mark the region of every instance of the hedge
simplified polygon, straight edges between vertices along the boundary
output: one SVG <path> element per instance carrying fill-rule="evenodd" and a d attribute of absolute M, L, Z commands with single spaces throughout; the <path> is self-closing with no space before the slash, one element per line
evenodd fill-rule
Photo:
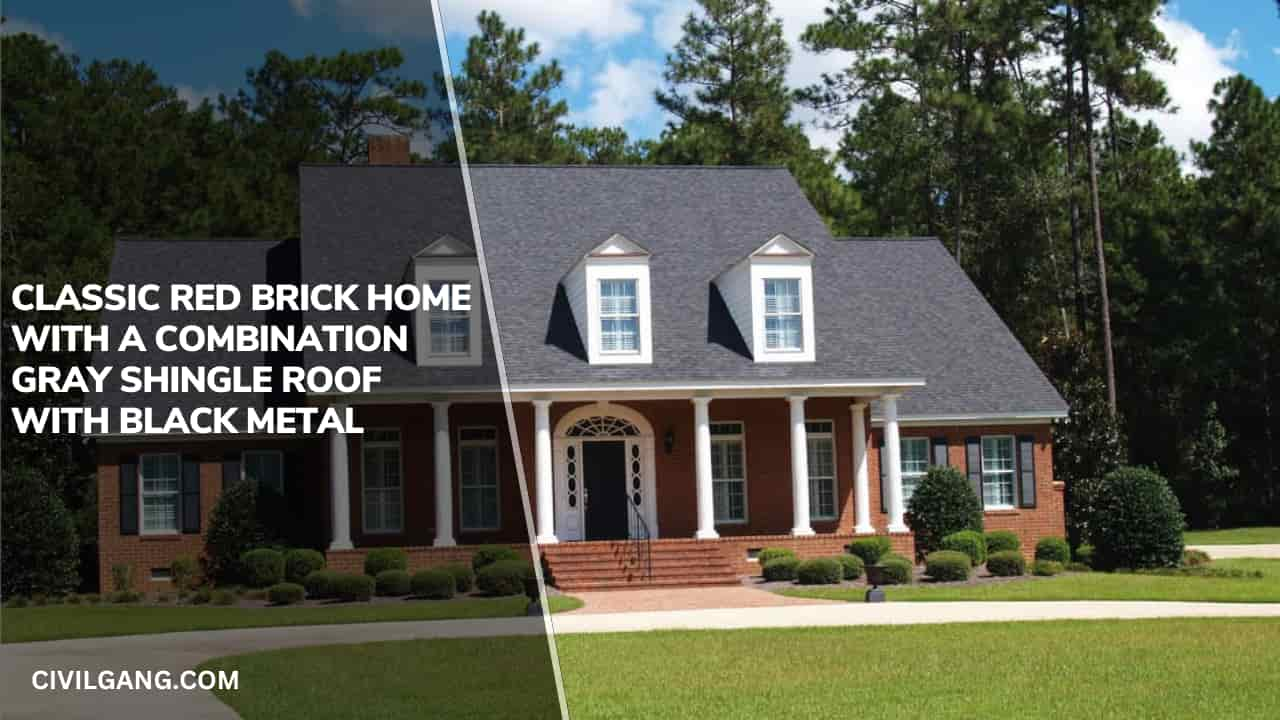
<path fill-rule="evenodd" d="M 401 597 L 410 594 L 410 577 L 407 571 L 394 569 L 381 571 L 375 578 L 375 590 L 377 595 L 387 597 Z"/>
<path fill-rule="evenodd" d="M 328 599 L 336 597 L 336 584 L 340 573 L 332 570 L 322 569 L 308 574 L 304 579 L 302 584 L 306 590 L 307 596 L 312 599 Z"/>
<path fill-rule="evenodd" d="M 284 558 L 285 566 L 284 577 L 288 583 L 301 583 L 310 573 L 324 568 L 326 563 L 324 555 L 320 552 L 310 548 L 296 548 L 285 551 Z"/>
<path fill-rule="evenodd" d="M 524 594 L 524 578 L 533 575 L 533 569 L 527 561 L 518 559 L 512 559 L 500 560 L 484 566 L 477 572 L 476 581 L 477 588 L 482 592 L 489 595 L 506 596 Z"/>
<path fill-rule="evenodd" d="M 410 582 L 411 591 L 414 596 L 432 599 L 449 599 L 455 596 L 456 581 L 455 576 L 442 568 L 424 570 L 414 574 Z"/>
<path fill-rule="evenodd" d="M 860 557 L 850 554 L 836 555 L 834 559 L 842 565 L 843 577 L 846 580 L 855 580 L 863 575 L 865 568 L 864 563 Z"/>
<path fill-rule="evenodd" d="M 272 604 L 279 605 L 288 605 L 295 604 L 303 600 L 305 593 L 305 587 L 296 583 L 286 582 L 273 585 L 267 590 L 267 598 Z"/>
<path fill-rule="evenodd" d="M 369 551 L 365 558 L 364 569 L 364 574 L 371 577 L 375 577 L 380 573 L 387 570 L 407 570 L 408 566 L 407 554 L 401 548 L 376 548 Z"/>
<path fill-rule="evenodd" d="M 756 559 L 761 567 L 776 559 L 787 558 L 797 558 L 796 554 L 791 550 L 786 548 L 768 547 L 759 551 Z"/>
<path fill-rule="evenodd" d="M 940 550 L 927 555 L 925 562 L 927 575 L 935 581 L 946 582 L 969 580 L 972 564 L 969 555 L 963 552 L 954 550 Z"/>
<path fill-rule="evenodd" d="M 334 580 L 333 590 L 337 598 L 343 601 L 366 601 L 371 599 L 375 588 L 375 579 L 367 575 L 342 573 L 337 575 Z"/>
<path fill-rule="evenodd" d="M 475 574 L 471 566 L 464 563 L 457 562 L 445 564 L 438 568 L 453 576 L 455 583 L 455 589 L 457 593 L 466 593 L 471 591 L 474 586 L 475 580 Z"/>
<path fill-rule="evenodd" d="M 985 536 L 981 533 L 971 530 L 965 530 L 946 535 L 940 543 L 940 550 L 961 552 L 968 556 L 971 566 L 980 566 L 985 562 L 988 550 Z"/>
<path fill-rule="evenodd" d="M 985 535 L 988 554 L 1010 550 L 1021 550 L 1021 542 L 1019 537 L 1016 533 L 1006 530 L 989 531 Z"/>
<path fill-rule="evenodd" d="M 851 554 L 859 557 L 865 565 L 874 565 L 884 556 L 890 552 L 891 545 L 890 539 L 886 536 L 875 536 L 853 540 L 846 548 Z"/>
<path fill-rule="evenodd" d="M 801 562 L 796 569 L 796 577 L 798 582 L 803 585 L 837 584 L 843 579 L 843 568 L 839 561 L 832 558 L 817 558 Z"/>
<path fill-rule="evenodd" d="M 912 584 L 914 567 L 910 560 L 900 555 L 890 554 L 881 559 L 879 565 L 882 569 L 883 585 Z"/>
<path fill-rule="evenodd" d="M 1054 560 L 1049 560 L 1037 559 L 1033 565 L 1032 571 L 1034 575 L 1041 576 L 1054 576 L 1063 572 L 1065 566 L 1061 562 Z"/>
<path fill-rule="evenodd" d="M 522 560 L 520 554 L 510 547 L 505 545 L 486 545 L 478 547 L 472 557 L 472 568 L 478 572 L 481 568 L 497 562 L 504 561 Z"/>
<path fill-rule="evenodd" d="M 1070 546 L 1064 538 L 1051 536 L 1040 539 L 1037 543 L 1034 557 L 1038 560 L 1054 561 L 1064 565 L 1071 561 Z"/>
<path fill-rule="evenodd" d="M 994 554 L 987 558 L 986 566 L 989 573 L 995 576 L 1019 576 L 1026 573 L 1026 562 L 1020 551 L 1002 551 Z"/>
<path fill-rule="evenodd" d="M 762 576 L 767 581 L 786 581 L 795 580 L 797 575 L 797 571 L 800 561 L 794 557 L 779 557 L 763 565 L 762 570 Z"/>
<path fill-rule="evenodd" d="M 246 552 L 241 556 L 240 561 L 244 571 L 244 578 L 247 584 L 254 588 L 265 588 L 281 582 L 284 576 L 284 557 L 279 551 L 268 548 L 258 548 Z"/>

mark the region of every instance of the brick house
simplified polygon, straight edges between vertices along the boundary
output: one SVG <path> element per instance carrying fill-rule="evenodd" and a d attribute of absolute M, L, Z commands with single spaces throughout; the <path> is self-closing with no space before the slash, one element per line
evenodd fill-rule
<path fill-rule="evenodd" d="M 855 536 L 886 533 L 901 552 L 913 548 L 904 513 L 913 488 L 929 465 L 946 463 L 966 473 L 984 504 L 987 528 L 1016 530 L 1028 551 L 1042 535 L 1063 535 L 1063 492 L 1053 475 L 1051 422 L 1067 413 L 1063 400 L 937 240 L 833 238 L 787 171 L 777 168 L 472 166 L 470 170 L 490 295 L 469 313 L 343 318 L 342 322 L 406 323 L 413 328 L 413 353 L 305 357 L 306 365 L 381 364 L 384 383 L 367 395 L 318 394 L 295 403 L 353 407 L 364 435 L 97 437 L 101 576 L 108 587 L 113 563 L 132 562 L 143 589 L 163 589 L 172 557 L 201 551 L 203 530 L 221 487 L 248 478 L 279 493 L 290 518 L 294 542 L 324 549 L 332 566 L 356 569 L 370 546 L 404 546 L 416 567 L 469 555 L 467 546 L 494 541 L 528 545 L 532 534 L 562 587 L 729 582 L 756 566 L 751 556 L 761 547 L 786 545 L 805 555 L 833 554 Z M 181 281 L 355 283 L 481 281 L 457 167 L 392 165 L 306 166 L 301 169 L 302 236 L 299 242 L 120 240 L 113 261 L 112 282 Z M 107 323 L 158 324 L 166 319 L 110 312 Z M 162 403 L 229 404 L 227 398 L 186 396 Z M 253 317 L 245 322 L 320 322 L 318 317 Z M 504 404 L 497 351 L 501 351 L 510 409 Z M 486 317 L 491 310 L 499 336 L 495 343 Z"/>

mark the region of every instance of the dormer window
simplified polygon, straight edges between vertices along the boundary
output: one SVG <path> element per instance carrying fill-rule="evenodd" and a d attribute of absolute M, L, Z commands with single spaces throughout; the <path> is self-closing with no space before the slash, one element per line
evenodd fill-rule
<path fill-rule="evenodd" d="M 429 311 L 429 354 L 433 356 L 464 356 L 469 354 L 471 345 L 470 322 L 471 311 Z M 455 282 L 449 285 L 459 284 Z"/>
<path fill-rule="evenodd" d="M 720 274 L 714 281 L 755 362 L 813 362 L 816 356 L 815 347 L 813 281 L 813 253 L 785 235 L 778 234 L 747 256 Z"/>
<path fill-rule="evenodd" d="M 765 278 L 764 283 L 764 312 L 766 349 L 772 351 L 803 351 L 803 315 L 800 291 L 800 281 L 796 278 L 783 278 L 771 279 Z"/>
<path fill-rule="evenodd" d="M 483 317 L 481 302 L 483 294 L 476 255 L 470 246 L 448 235 L 444 235 L 431 243 L 413 257 L 408 274 L 414 284 L 428 287 L 435 293 L 443 286 L 470 285 L 471 306 L 469 310 L 442 309 L 436 308 L 416 310 L 413 318 L 417 362 L 418 366 L 456 366 L 481 364 L 481 321 Z"/>
<path fill-rule="evenodd" d="M 637 296 L 637 281 L 633 279 L 607 279 L 599 281 L 601 350 L 604 353 L 638 353 L 640 349 L 640 317 Z"/>
<path fill-rule="evenodd" d="M 591 364 L 644 364 L 652 362 L 652 320 L 650 306 L 649 251 L 620 234 L 614 234 L 587 254 L 563 277 L 562 284 Z"/>

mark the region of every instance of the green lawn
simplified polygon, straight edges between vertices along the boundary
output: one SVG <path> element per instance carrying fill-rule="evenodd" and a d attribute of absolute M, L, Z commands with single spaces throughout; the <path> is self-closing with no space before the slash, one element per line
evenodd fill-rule
<path fill-rule="evenodd" d="M 1250 527 L 1218 530 L 1188 531 L 1184 533 L 1184 540 L 1187 545 L 1259 544 L 1280 544 L 1280 527 L 1273 526 L 1269 527 Z"/>
<path fill-rule="evenodd" d="M 1223 602 L 1280 602 L 1280 560 L 1240 559 L 1214 561 L 1214 567 L 1262 571 L 1264 578 L 1169 577 L 1126 573 L 1069 573 L 1051 578 L 1028 578 L 1022 581 L 969 585 L 921 585 L 884 587 L 888 601 L 937 601 L 982 600 L 1017 601 L 1130 600 Z M 827 587 L 797 587 L 780 591 L 790 596 L 863 602 L 865 588 Z"/>
<path fill-rule="evenodd" d="M 324 606 L 251 608 L 200 606 L 159 606 L 63 605 L 0 610 L 0 641 L 11 643 L 76 638 L 278 626 L 364 623 L 369 622 L 408 621 L 523 616 L 528 602 L 524 596 L 502 598 L 473 598 L 442 601 L 414 601 Z M 568 596 L 552 596 L 549 601 L 553 613 L 582 607 L 581 600 Z"/>
<path fill-rule="evenodd" d="M 573 719 L 620 718 L 928 717 L 933 718 L 1227 718 L 1280 716 L 1280 694 L 1275 691 L 1274 668 L 1280 667 L 1280 622 L 1271 619 L 1110 621 L 670 632 L 557 637 L 568 705 Z M 246 720 L 274 718 L 515 717 L 556 717 L 537 663 L 515 673 L 491 665 L 514 654 L 540 664 L 539 646 L 510 639 L 397 642 L 284 650 L 218 659 L 201 667 L 239 671 L 240 690 L 218 695 Z"/>

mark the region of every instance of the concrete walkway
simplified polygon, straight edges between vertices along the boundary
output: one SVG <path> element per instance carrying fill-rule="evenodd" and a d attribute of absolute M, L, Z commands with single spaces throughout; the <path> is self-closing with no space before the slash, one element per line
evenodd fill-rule
<path fill-rule="evenodd" d="M 1194 549 L 1206 552 L 1214 559 L 1247 558 L 1280 559 L 1280 544 L 1254 544 L 1250 545 L 1197 545 L 1187 546 L 1188 549 Z"/>
<path fill-rule="evenodd" d="M 540 634 L 544 630 L 541 617 L 292 627 L 177 633 L 0 645 L 0 712 L 6 720 L 25 718 L 109 718 L 172 717 L 208 719 L 235 718 L 233 713 L 208 692 L 137 692 L 39 691 L 32 689 L 32 672 L 38 669 L 83 670 L 96 674 L 100 670 L 169 670 L 175 674 L 220 656 L 280 648 L 399 640 Z M 556 634 L 623 632 L 659 630 L 888 625 L 936 623 L 1196 617 L 1280 617 L 1280 604 L 1253 604 L 1083 601 L 1079 602 L 972 602 L 863 604 L 843 603 L 728 609 L 673 610 L 600 614 L 563 614 L 552 617 Z"/>
<path fill-rule="evenodd" d="M 572 592 L 573 596 L 583 601 L 584 606 L 569 613 L 575 615 L 588 614 L 733 608 L 774 607 L 840 603 L 844 601 L 790 597 L 760 589 L 739 585 L 684 588 L 637 589 L 587 592 Z M 563 615 L 556 615 L 552 621 L 558 620 Z"/>

